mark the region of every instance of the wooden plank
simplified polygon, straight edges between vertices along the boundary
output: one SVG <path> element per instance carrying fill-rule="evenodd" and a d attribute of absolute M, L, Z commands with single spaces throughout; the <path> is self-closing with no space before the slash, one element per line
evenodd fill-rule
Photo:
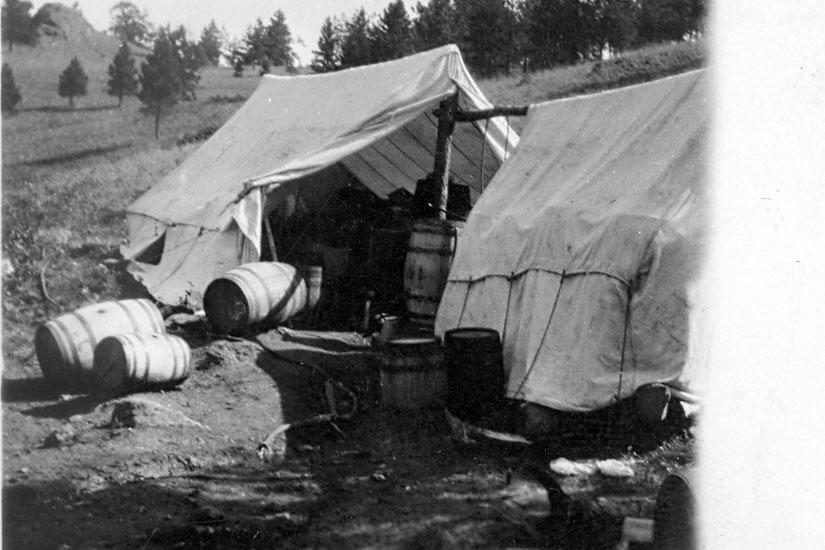
<path fill-rule="evenodd" d="M 361 157 L 380 173 L 395 188 L 400 187 L 415 186 L 415 180 L 394 163 L 391 159 L 386 157 L 378 150 L 373 145 L 362 150 L 358 153 Z"/>
<path fill-rule="evenodd" d="M 359 152 L 344 159 L 342 162 L 347 169 L 364 185 L 373 191 L 382 199 L 386 199 L 389 194 L 398 187 L 385 179 L 384 175 L 360 156 Z M 365 182 L 371 182 L 369 185 Z"/>
<path fill-rule="evenodd" d="M 428 172 L 428 162 L 429 158 L 423 159 L 418 159 L 424 162 L 417 162 L 408 152 L 406 143 L 411 141 L 409 137 L 405 137 L 405 133 L 397 132 L 396 133 L 376 143 L 373 147 L 381 154 L 406 174 L 414 181 L 425 177 Z"/>

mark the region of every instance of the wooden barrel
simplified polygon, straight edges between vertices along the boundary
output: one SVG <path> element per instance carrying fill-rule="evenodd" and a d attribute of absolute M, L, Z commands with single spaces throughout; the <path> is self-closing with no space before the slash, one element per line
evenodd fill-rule
<path fill-rule="evenodd" d="M 102 339 L 95 348 L 92 373 L 95 384 L 106 389 L 119 390 L 137 386 L 166 387 L 177 385 L 189 376 L 191 368 L 191 350 L 186 341 L 179 337 L 167 334 L 122 333 Z"/>
<path fill-rule="evenodd" d="M 406 305 L 410 321 L 417 324 L 432 327 L 446 283 L 455 249 L 458 231 L 463 224 L 459 222 L 429 219 L 415 221 L 408 245 L 404 271 L 404 289 L 406 296 Z"/>
<path fill-rule="evenodd" d="M 253 324 L 264 322 L 273 324 L 282 323 L 303 309 L 307 300 L 307 291 L 305 283 L 297 269 L 290 264 L 275 262 L 254 262 L 241 265 L 228 271 L 223 277 L 213 280 L 208 286 L 204 295 L 204 308 L 208 319 L 217 331 L 229 334 L 242 334 Z"/>
<path fill-rule="evenodd" d="M 476 420 L 487 410 L 502 402 L 504 395 L 504 379 L 502 347 L 498 332 L 490 328 L 464 327 L 446 331 L 444 335 L 444 344 L 445 366 L 447 374 L 447 406 L 455 415 L 464 420 Z"/>
<path fill-rule="evenodd" d="M 693 550 L 697 545 L 695 513 L 694 480 L 695 474 L 693 470 L 688 470 L 672 474 L 667 477 L 658 491 L 654 512 L 653 547 L 657 550 Z"/>
<path fill-rule="evenodd" d="M 78 309 L 73 312 L 64 314 L 41 325 L 35 332 L 34 345 L 39 364 L 45 378 L 54 384 L 66 389 L 83 387 L 89 380 L 92 369 L 95 345 L 103 339 L 114 334 L 126 332 L 155 333 L 165 333 L 164 321 L 159 310 L 151 301 L 143 299 L 104 302 Z"/>
<path fill-rule="evenodd" d="M 394 408 L 415 409 L 443 403 L 444 394 L 446 387 L 446 374 L 443 367 L 443 355 L 437 338 L 428 337 L 424 338 L 405 338 L 390 340 L 384 347 L 380 372 L 381 400 L 383 405 Z"/>

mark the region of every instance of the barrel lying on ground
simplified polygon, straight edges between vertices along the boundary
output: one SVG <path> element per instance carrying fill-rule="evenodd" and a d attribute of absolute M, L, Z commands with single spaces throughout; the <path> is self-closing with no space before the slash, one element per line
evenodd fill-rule
<path fill-rule="evenodd" d="M 123 333 L 105 338 L 95 347 L 92 373 L 95 386 L 109 390 L 119 391 L 139 387 L 163 388 L 173 386 L 182 382 L 189 376 L 191 369 L 191 351 L 188 343 L 178 336 L 166 334 Z"/>
<path fill-rule="evenodd" d="M 213 280 L 208 286 L 204 295 L 204 308 L 208 319 L 217 331 L 229 334 L 241 334 L 248 330 L 251 325 L 264 322 L 273 324 L 282 323 L 305 308 L 307 297 L 307 288 L 302 276 L 292 265 L 276 262 L 254 262 L 241 265 L 228 271 L 223 277 Z"/>
<path fill-rule="evenodd" d="M 115 334 L 127 332 L 165 334 L 164 322 L 160 312 L 153 303 L 145 299 L 104 302 L 81 308 L 72 312 L 64 314 L 41 325 L 35 333 L 34 344 L 37 357 L 44 376 L 47 380 L 62 389 L 80 389 L 89 382 L 93 365 L 94 349 L 101 340 Z"/>

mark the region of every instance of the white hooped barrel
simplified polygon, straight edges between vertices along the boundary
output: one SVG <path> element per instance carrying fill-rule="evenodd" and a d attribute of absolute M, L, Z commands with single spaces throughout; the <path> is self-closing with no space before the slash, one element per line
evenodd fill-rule
<path fill-rule="evenodd" d="M 161 334 L 165 333 L 165 325 L 161 313 L 153 303 L 145 299 L 126 300 L 105 302 L 81 308 L 73 312 L 64 314 L 41 325 L 35 333 L 34 344 L 39 364 L 45 378 L 53 383 L 71 386 L 88 382 L 93 365 L 94 350 L 98 342 L 111 335 L 127 332 L 150 333 Z"/>
<path fill-rule="evenodd" d="M 228 271 L 223 277 L 213 280 L 208 286 L 204 295 L 204 308 L 208 319 L 218 331 L 233 334 L 243 333 L 250 325 L 266 321 L 275 324 L 283 322 L 299 312 L 305 307 L 307 299 L 307 291 L 305 282 L 294 266 L 278 262 L 254 262 L 241 265 Z"/>
<path fill-rule="evenodd" d="M 108 389 L 117 390 L 139 385 L 162 387 L 177 385 L 189 376 L 191 369 L 191 351 L 188 343 L 178 336 L 166 334 L 123 333 L 105 338 L 95 347 L 92 373 L 95 384 Z"/>
<path fill-rule="evenodd" d="M 459 222 L 429 219 L 415 221 L 409 242 L 404 271 L 404 290 L 407 297 L 406 304 L 410 322 L 432 327 L 447 280 L 455 249 L 458 231 L 463 224 Z"/>
<path fill-rule="evenodd" d="M 447 376 L 444 367 L 444 357 L 437 339 L 432 337 L 392 339 L 385 344 L 380 371 L 381 401 L 384 406 L 405 409 L 414 409 L 443 403 L 447 381 Z"/>

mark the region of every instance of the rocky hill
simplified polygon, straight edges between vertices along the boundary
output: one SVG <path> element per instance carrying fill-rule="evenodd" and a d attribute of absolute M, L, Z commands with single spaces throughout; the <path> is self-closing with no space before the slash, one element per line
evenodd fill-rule
<path fill-rule="evenodd" d="M 34 17 L 36 35 L 38 36 L 38 47 L 42 49 L 68 49 L 74 51 L 79 55 L 83 53 L 94 53 L 107 58 L 113 56 L 117 49 L 117 44 L 114 38 L 93 28 L 80 11 L 58 3 L 47 3 L 40 8 Z"/>
<path fill-rule="evenodd" d="M 114 37 L 97 30 L 88 22 L 80 11 L 59 3 L 47 3 L 42 6 L 33 17 L 37 42 L 31 46 L 17 45 L 11 52 L 3 51 L 3 61 L 9 63 L 12 68 L 16 81 L 23 91 L 24 100 L 23 105 L 45 105 L 63 103 L 56 93 L 59 74 L 66 68 L 73 57 L 77 56 L 89 78 L 90 90 L 104 88 L 107 77 L 107 69 L 118 48 L 118 44 Z M 148 50 L 136 45 L 132 51 L 137 58 L 145 55 Z"/>

